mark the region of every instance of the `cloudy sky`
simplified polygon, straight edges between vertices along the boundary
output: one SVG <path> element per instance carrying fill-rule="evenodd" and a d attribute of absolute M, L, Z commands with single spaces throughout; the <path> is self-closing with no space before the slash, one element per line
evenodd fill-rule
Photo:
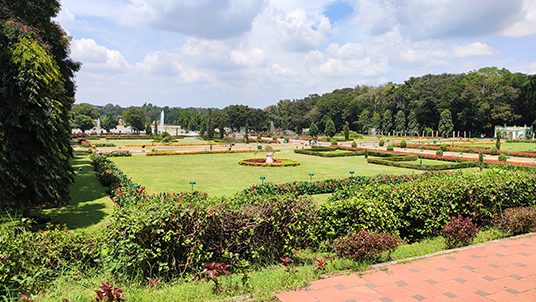
<path fill-rule="evenodd" d="M 78 87 L 77 102 L 100 104 L 140 105 L 147 101 L 162 106 L 204 106 L 223 107 L 229 104 L 244 104 L 256 107 L 264 107 L 286 98 L 301 98 L 312 93 L 323 93 L 339 88 L 365 84 L 375 85 L 390 82 L 401 82 L 411 76 L 445 72 L 460 73 L 486 66 L 496 66 L 527 73 L 536 73 L 536 0 L 235 0 L 62 0 L 63 8 L 57 19 L 72 37 L 72 57 L 84 64 L 76 79 Z"/>

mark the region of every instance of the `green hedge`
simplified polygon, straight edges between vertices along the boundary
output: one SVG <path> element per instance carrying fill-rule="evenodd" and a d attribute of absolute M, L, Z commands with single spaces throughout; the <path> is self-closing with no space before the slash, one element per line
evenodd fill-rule
<path fill-rule="evenodd" d="M 341 151 L 337 152 L 338 149 L 334 148 L 328 148 L 327 150 L 323 149 L 322 150 L 308 149 L 294 149 L 294 152 L 298 154 L 302 154 L 323 157 L 338 157 L 355 156 L 359 156 L 364 154 L 364 151 Z"/>
<path fill-rule="evenodd" d="M 424 165 L 412 163 L 406 163 L 402 161 L 411 161 L 419 159 L 415 155 L 415 159 L 408 159 L 410 160 L 403 159 L 399 159 L 395 157 L 386 159 L 373 159 L 371 158 L 367 159 L 367 163 L 389 166 L 412 169 L 433 171 L 468 168 L 473 167 L 478 167 L 480 162 L 473 161 L 469 161 L 456 163 L 452 164 L 430 165 Z M 391 159 L 396 159 L 394 161 Z"/>
<path fill-rule="evenodd" d="M 392 185 L 368 186 L 357 189 L 348 187 L 346 193 L 341 192 L 334 194 L 330 200 L 320 206 L 320 220 L 323 224 L 325 239 L 333 239 L 366 225 L 370 231 L 387 231 L 399 233 L 402 238 L 409 240 L 415 240 L 439 234 L 442 227 L 452 217 L 460 215 L 473 218 L 479 225 L 485 225 L 491 222 L 492 217 L 508 207 L 529 206 L 536 204 L 536 175 L 522 172 L 493 169 L 481 173 L 469 174 L 458 173 L 444 174 L 434 177 L 419 179 L 412 182 Z M 374 208 L 382 209 L 378 214 Z M 374 217 L 372 221 L 367 215 Z M 377 213 L 372 215 L 368 212 Z"/>

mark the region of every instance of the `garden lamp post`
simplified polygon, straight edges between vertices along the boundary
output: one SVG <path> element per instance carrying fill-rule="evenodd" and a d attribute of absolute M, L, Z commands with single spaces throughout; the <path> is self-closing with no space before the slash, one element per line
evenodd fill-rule
<path fill-rule="evenodd" d="M 310 177 L 310 181 L 312 181 L 312 176 L 313 178 L 314 174 L 313 172 L 309 172 L 308 175 Z"/>
<path fill-rule="evenodd" d="M 350 170 L 349 172 L 350 176 L 350 178 L 353 178 L 355 171 L 354 170 Z"/>
<path fill-rule="evenodd" d="M 191 190 L 193 194 L 194 191 L 194 187 L 196 183 L 196 181 L 190 181 L 189 183 L 191 186 Z"/>
<path fill-rule="evenodd" d="M 264 184 L 264 180 L 267 178 L 265 176 L 261 176 L 259 177 L 261 181 L 262 186 Z"/>

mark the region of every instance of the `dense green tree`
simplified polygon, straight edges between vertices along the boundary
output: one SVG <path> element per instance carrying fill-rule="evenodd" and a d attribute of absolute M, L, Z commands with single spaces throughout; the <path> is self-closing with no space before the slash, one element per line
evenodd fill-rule
<path fill-rule="evenodd" d="M 82 114 L 77 114 L 75 117 L 74 122 L 74 126 L 78 128 L 84 132 L 93 128 L 94 126 L 94 119 L 89 116 Z"/>
<path fill-rule="evenodd" d="M 450 110 L 446 109 L 441 112 L 438 129 L 440 135 L 444 137 L 448 137 L 448 136 L 452 135 L 453 130 L 453 126 L 452 117 Z"/>
<path fill-rule="evenodd" d="M 99 113 L 96 107 L 88 103 L 82 103 L 80 104 L 75 104 L 72 109 L 73 114 L 76 119 L 77 114 L 78 115 L 84 115 L 91 118 L 92 119 L 96 119 L 99 117 Z"/>
<path fill-rule="evenodd" d="M 335 125 L 332 119 L 328 117 L 327 117 L 324 124 L 325 124 L 325 128 L 324 133 L 327 137 L 331 138 L 336 135 L 336 130 Z"/>
<path fill-rule="evenodd" d="M 146 117 L 144 112 L 142 109 L 134 107 L 129 107 L 123 111 L 122 118 L 126 126 L 130 126 L 137 131 L 139 131 L 145 129 L 146 123 Z"/>
<path fill-rule="evenodd" d="M 370 113 L 368 109 L 365 109 L 360 113 L 359 118 L 356 122 L 358 126 L 359 131 L 363 132 L 361 133 L 366 133 L 369 129 L 371 124 L 370 117 Z"/>
<path fill-rule="evenodd" d="M 403 110 L 399 110 L 396 115 L 395 118 L 395 130 L 398 135 L 402 134 L 405 130 L 406 132 L 406 123 L 405 114 Z"/>
<path fill-rule="evenodd" d="M 214 121 L 214 117 L 213 113 L 211 109 L 209 109 L 206 123 L 207 135 L 207 136 L 209 139 L 213 139 L 214 137 L 214 130 L 216 126 L 215 125 Z"/>
<path fill-rule="evenodd" d="M 69 39 L 59 25 L 51 20 L 60 12 L 60 3 L 55 0 L 34 0 L 22 1 L 0 0 L 0 99 L 2 103 L 0 110 L 0 177 L 0 208 L 7 209 L 17 208 L 27 210 L 47 204 L 60 205 L 69 201 L 69 184 L 73 180 L 70 162 L 72 151 L 70 144 L 70 112 L 74 99 L 74 88 L 73 75 L 79 68 L 79 64 L 69 58 Z"/>
<path fill-rule="evenodd" d="M 374 112 L 374 113 L 371 120 L 371 127 L 377 130 L 378 132 L 381 128 L 381 117 L 379 113 L 378 112 Z"/>
<path fill-rule="evenodd" d="M 410 111 L 408 118 L 408 123 L 407 130 L 410 135 L 416 135 L 418 136 L 420 131 L 420 127 L 418 123 L 415 111 Z"/>
<path fill-rule="evenodd" d="M 387 132 L 391 132 L 393 129 L 392 113 L 391 110 L 388 109 L 384 111 L 384 112 L 381 125 L 382 125 L 382 131 Z"/>
<path fill-rule="evenodd" d="M 319 134 L 319 130 L 316 124 L 317 123 L 312 122 L 309 128 L 309 135 L 315 139 L 317 139 Z"/>
<path fill-rule="evenodd" d="M 116 128 L 118 124 L 118 118 L 111 112 L 109 112 L 107 113 L 101 117 L 101 127 L 107 131 L 108 132 L 112 129 Z"/>
<path fill-rule="evenodd" d="M 243 126 L 244 128 L 248 119 L 249 107 L 244 105 L 232 105 L 224 108 L 223 110 L 226 115 L 228 119 L 229 127 L 234 131 L 239 131 Z"/>

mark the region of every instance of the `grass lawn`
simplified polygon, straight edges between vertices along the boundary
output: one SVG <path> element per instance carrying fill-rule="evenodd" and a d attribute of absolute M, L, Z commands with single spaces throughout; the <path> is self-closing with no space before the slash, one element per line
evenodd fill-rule
<path fill-rule="evenodd" d="M 405 161 L 402 163 L 420 164 L 422 161 L 422 165 L 428 166 L 439 165 L 449 164 L 450 165 L 456 165 L 456 163 L 447 161 L 436 160 L 426 159 L 417 159 L 419 160 L 411 161 Z"/>
<path fill-rule="evenodd" d="M 517 143 L 513 143 L 501 142 L 501 150 L 508 151 L 531 151 L 536 152 L 536 143 L 522 143 L 524 142 Z M 494 145 L 486 144 L 488 145 L 485 144 L 481 145 L 469 145 L 472 147 L 481 147 L 490 148 L 496 145 L 492 144 Z"/>
<path fill-rule="evenodd" d="M 97 232 L 103 229 L 101 224 L 105 223 L 107 216 L 111 214 L 113 205 L 112 202 L 97 179 L 91 165 L 88 157 L 77 157 L 72 164 L 75 170 L 82 168 L 82 170 L 76 174 L 75 181 L 70 187 L 71 197 L 71 204 L 60 208 L 52 208 L 43 210 L 41 214 L 52 217 L 55 222 L 63 224 L 72 229 L 79 229 L 89 233 Z"/>
<path fill-rule="evenodd" d="M 152 139 L 112 139 L 108 140 L 104 139 L 93 139 L 89 141 L 93 144 L 102 143 L 109 143 L 114 144 L 118 147 L 128 145 L 149 145 L 154 144 Z M 203 140 L 198 138 L 184 138 L 182 139 L 177 139 L 177 141 L 172 144 L 204 144 L 204 143 L 208 144 L 209 142 Z M 156 146 L 159 143 L 154 143 Z"/>
<path fill-rule="evenodd" d="M 191 191 L 189 181 L 193 180 L 197 182 L 195 189 L 214 195 L 231 195 L 251 185 L 260 183 L 259 176 L 266 176 L 266 181 L 277 183 L 309 179 L 308 172 L 314 172 L 313 180 L 318 180 L 330 178 L 342 178 L 349 177 L 349 170 L 355 170 L 356 175 L 372 176 L 380 174 L 408 174 L 423 173 L 416 170 L 368 164 L 363 156 L 328 158 L 297 154 L 290 150 L 283 150 L 275 154 L 274 158 L 288 158 L 298 160 L 302 165 L 294 167 L 264 167 L 242 166 L 237 163 L 240 159 L 265 157 L 265 153 L 188 155 L 178 156 L 158 156 L 150 157 L 142 155 L 120 158 L 111 158 L 125 173 L 135 181 L 146 187 L 149 192 L 178 191 Z"/>

